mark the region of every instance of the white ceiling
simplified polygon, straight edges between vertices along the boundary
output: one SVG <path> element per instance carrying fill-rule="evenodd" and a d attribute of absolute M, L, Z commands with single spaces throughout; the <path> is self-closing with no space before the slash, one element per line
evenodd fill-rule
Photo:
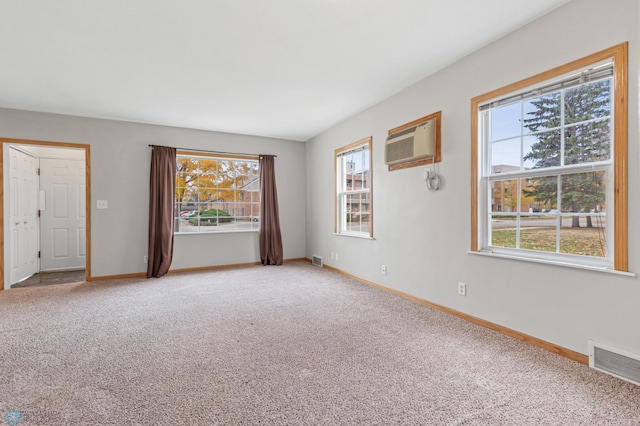
<path fill-rule="evenodd" d="M 85 0 L 0 0 L 0 107 L 49 112 L 281 138 L 304 141 L 405 88 L 570 0 L 128 0 L 89 1 Z"/>

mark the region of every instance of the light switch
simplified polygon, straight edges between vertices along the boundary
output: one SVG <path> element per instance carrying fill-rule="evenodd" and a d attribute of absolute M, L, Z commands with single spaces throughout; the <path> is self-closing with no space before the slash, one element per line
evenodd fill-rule
<path fill-rule="evenodd" d="M 99 209 L 108 209 L 108 201 L 106 200 L 97 200 L 96 204 L 96 208 Z"/>

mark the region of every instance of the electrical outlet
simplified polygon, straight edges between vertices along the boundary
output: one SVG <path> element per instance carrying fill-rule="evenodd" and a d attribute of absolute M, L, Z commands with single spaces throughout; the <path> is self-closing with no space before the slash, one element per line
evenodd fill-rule
<path fill-rule="evenodd" d="M 338 261 L 339 261 L 339 256 L 337 252 L 335 254 L 335 260 Z"/>
<path fill-rule="evenodd" d="M 458 282 L 458 294 L 462 296 L 466 296 L 466 284 L 462 282 Z"/>
<path fill-rule="evenodd" d="M 333 252 L 331 252 L 330 255 L 331 260 L 334 260 L 335 258 L 335 253 Z"/>
<path fill-rule="evenodd" d="M 144 256 L 143 257 L 143 261 L 145 264 L 148 263 L 148 256 L 146 255 Z"/>
<path fill-rule="evenodd" d="M 387 275 L 387 267 L 386 265 L 382 265 L 381 270 L 382 275 Z"/>

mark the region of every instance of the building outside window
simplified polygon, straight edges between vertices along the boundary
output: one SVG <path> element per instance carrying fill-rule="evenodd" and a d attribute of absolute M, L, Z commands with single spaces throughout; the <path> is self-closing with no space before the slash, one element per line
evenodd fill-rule
<path fill-rule="evenodd" d="M 175 233 L 232 232 L 257 231 L 259 226 L 260 187 L 258 158 L 239 156 L 215 156 L 191 153 L 178 153 L 177 158 L 176 188 L 175 195 Z"/>

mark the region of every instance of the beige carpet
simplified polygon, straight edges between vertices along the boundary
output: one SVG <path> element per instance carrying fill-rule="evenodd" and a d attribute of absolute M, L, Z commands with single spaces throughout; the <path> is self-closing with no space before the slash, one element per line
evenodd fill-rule
<path fill-rule="evenodd" d="M 63 425 L 79 424 L 302 425 L 361 424 L 369 425 L 640 425 L 640 387 L 615 379 L 577 363 L 301 261 L 280 267 L 252 267 L 191 274 L 177 274 L 154 280 L 138 279 L 14 289 L 0 293 L 0 423 Z"/>

